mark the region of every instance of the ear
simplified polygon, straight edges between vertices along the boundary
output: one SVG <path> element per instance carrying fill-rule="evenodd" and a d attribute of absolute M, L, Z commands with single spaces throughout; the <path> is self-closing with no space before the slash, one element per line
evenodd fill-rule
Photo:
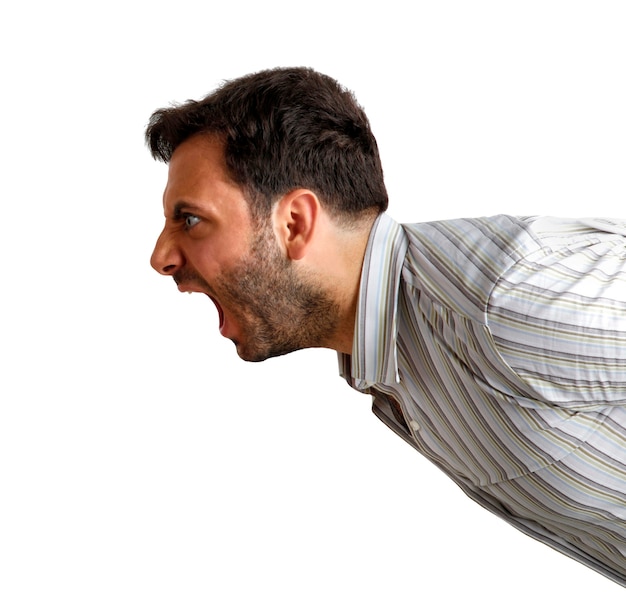
<path fill-rule="evenodd" d="M 279 200 L 274 211 L 274 225 L 278 240 L 281 246 L 291 260 L 299 260 L 305 256 L 314 236 L 321 209 L 321 205 L 318 198 L 312 191 L 304 189 L 298 189 L 288 193 Z"/>

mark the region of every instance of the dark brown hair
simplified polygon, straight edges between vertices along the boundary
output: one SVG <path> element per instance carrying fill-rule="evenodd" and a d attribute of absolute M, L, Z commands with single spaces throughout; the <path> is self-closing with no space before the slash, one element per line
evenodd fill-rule
<path fill-rule="evenodd" d="M 387 208 L 388 199 L 377 144 L 366 115 L 351 93 L 331 78 L 308 68 L 279 68 L 251 74 L 228 82 L 203 99 L 157 110 L 152 115 L 146 130 L 146 140 L 154 158 L 168 163 L 178 145 L 194 134 L 204 133 L 219 137 L 224 143 L 226 165 L 231 177 L 245 192 L 251 205 L 251 211 L 256 217 L 267 216 L 274 200 L 295 188 L 307 188 L 316 193 L 329 212 L 349 220 L 358 219 L 364 211 L 369 215 L 382 212 Z"/>

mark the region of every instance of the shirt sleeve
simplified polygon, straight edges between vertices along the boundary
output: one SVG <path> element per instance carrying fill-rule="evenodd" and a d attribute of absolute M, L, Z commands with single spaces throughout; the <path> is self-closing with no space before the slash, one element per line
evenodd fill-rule
<path fill-rule="evenodd" d="M 491 294 L 487 313 L 488 325 L 501 357 L 520 379 L 547 403 L 555 406 L 577 410 L 592 410 L 610 406 L 626 406 L 626 235 L 626 223 L 615 220 L 557 220 L 550 218 L 529 219 L 530 227 L 541 247 L 509 268 L 498 280 Z"/>

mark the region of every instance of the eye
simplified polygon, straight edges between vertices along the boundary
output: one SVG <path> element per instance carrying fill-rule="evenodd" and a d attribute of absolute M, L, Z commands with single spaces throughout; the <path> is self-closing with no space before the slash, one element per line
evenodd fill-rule
<path fill-rule="evenodd" d="M 198 223 L 200 222 L 200 218 L 192 214 L 185 214 L 183 220 L 184 218 L 184 222 L 185 230 L 188 230 L 192 228 Z"/>

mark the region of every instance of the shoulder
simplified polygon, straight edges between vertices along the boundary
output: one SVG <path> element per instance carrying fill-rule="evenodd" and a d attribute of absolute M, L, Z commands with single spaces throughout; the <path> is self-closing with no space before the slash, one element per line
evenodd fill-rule
<path fill-rule="evenodd" d="M 488 325 L 498 349 L 509 365 L 530 385 L 541 392 L 547 401 L 566 407 L 591 408 L 608 404 L 624 404 L 626 398 L 626 238 L 615 229 L 616 224 L 597 221 L 537 218 L 530 225 L 542 248 L 519 261 L 500 277 L 491 294 L 488 310 Z"/>
<path fill-rule="evenodd" d="M 499 278 L 520 260 L 540 249 L 542 245 L 531 228 L 531 223 L 527 219 L 505 215 L 499 215 L 494 217 L 468 218 L 403 225 L 409 244 L 403 276 L 405 283 L 428 295 L 431 299 L 474 318 L 481 317 L 485 313 L 490 295 Z"/>

